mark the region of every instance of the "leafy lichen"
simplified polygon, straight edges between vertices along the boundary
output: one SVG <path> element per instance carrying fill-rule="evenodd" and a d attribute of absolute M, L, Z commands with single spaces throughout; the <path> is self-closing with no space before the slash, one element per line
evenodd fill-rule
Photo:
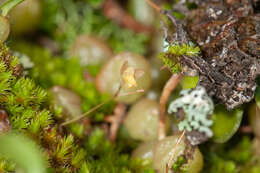
<path fill-rule="evenodd" d="M 210 127 L 213 123 L 213 121 L 209 119 L 209 115 L 213 114 L 214 106 L 213 102 L 210 97 L 208 97 L 206 92 L 204 88 L 200 86 L 197 86 L 196 88 L 192 90 L 190 89 L 181 91 L 181 97 L 177 99 L 171 103 L 168 109 L 168 113 L 178 113 L 181 109 L 184 113 L 184 119 L 183 119 L 179 122 L 178 127 L 181 131 L 185 129 L 188 133 L 188 134 L 187 138 L 190 140 L 191 144 L 195 145 L 201 143 L 202 141 L 195 136 L 191 135 L 189 135 L 189 132 L 197 131 L 202 134 L 209 138 L 213 136 L 213 133 Z"/>

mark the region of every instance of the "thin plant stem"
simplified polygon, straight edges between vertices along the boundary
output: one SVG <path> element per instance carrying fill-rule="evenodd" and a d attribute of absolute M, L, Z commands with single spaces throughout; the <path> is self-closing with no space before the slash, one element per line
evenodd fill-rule
<path fill-rule="evenodd" d="M 113 100 L 117 97 L 118 97 L 119 94 L 122 88 L 122 86 L 120 85 L 117 91 L 112 98 L 109 99 L 99 104 L 92 108 L 88 111 L 83 114 L 82 115 L 75 118 L 67 121 L 61 124 L 61 126 L 65 126 L 72 123 L 76 122 L 84 117 L 89 114 L 95 111 L 101 107 L 105 104 Z"/>
<path fill-rule="evenodd" d="M 181 74 L 173 74 L 169 80 L 168 80 L 163 89 L 160 99 L 160 103 L 159 112 L 160 110 L 159 119 L 158 136 L 159 141 L 165 137 L 166 126 L 165 125 L 165 116 L 166 104 L 171 93 L 172 93 L 179 83 L 183 76 L 183 74 L 179 73 Z"/>
<path fill-rule="evenodd" d="M 144 90 L 137 90 L 134 92 L 128 93 L 123 95 L 119 95 L 122 88 L 122 86 L 120 85 L 117 91 L 112 98 L 109 99 L 104 102 L 101 103 L 92 108 L 88 111 L 81 115 L 73 119 L 67 121 L 61 124 L 61 126 L 65 126 L 67 125 L 78 121 L 87 115 L 88 115 L 93 112 L 95 111 L 107 103 L 119 97 L 124 96 L 130 95 L 142 92 L 144 92 Z"/>
<path fill-rule="evenodd" d="M 166 166 L 166 173 L 168 173 L 169 167 L 170 169 L 170 164 L 173 160 L 174 159 L 177 148 L 180 143 L 186 132 L 186 130 L 183 130 L 182 134 L 181 135 L 178 139 L 173 149 L 173 152 Z"/>

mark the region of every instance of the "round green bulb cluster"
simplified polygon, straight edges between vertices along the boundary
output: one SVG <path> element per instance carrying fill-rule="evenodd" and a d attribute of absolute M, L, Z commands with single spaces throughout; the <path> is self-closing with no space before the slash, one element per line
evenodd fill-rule
<path fill-rule="evenodd" d="M 6 41 L 9 35 L 10 31 L 10 25 L 8 19 L 5 17 L 0 15 L 0 43 L 2 43 Z"/>
<path fill-rule="evenodd" d="M 82 102 L 80 97 L 70 90 L 67 89 L 60 86 L 55 86 L 51 88 L 50 93 L 51 93 L 53 98 L 53 102 L 54 110 L 61 110 L 61 112 L 60 112 L 63 117 L 66 117 L 63 119 L 71 119 L 81 115 L 82 113 L 81 106 Z"/>
<path fill-rule="evenodd" d="M 157 138 L 158 131 L 159 111 L 159 104 L 156 102 L 152 100 L 148 99 L 142 99 L 132 106 L 126 117 L 125 121 L 125 125 L 130 135 L 133 139 L 135 139 L 143 141 L 149 141 L 156 140 Z"/>
<path fill-rule="evenodd" d="M 168 165 L 168 173 L 179 172 L 198 173 L 202 170 L 203 166 L 203 156 L 200 151 L 198 147 L 191 146 L 185 139 L 185 136 L 180 140 L 181 134 L 175 134 L 175 135 L 167 137 L 161 140 L 157 141 L 151 141 L 140 144 L 137 148 L 133 151 L 132 156 L 133 159 L 141 159 L 145 165 L 148 165 L 155 169 L 159 173 L 166 173 L 166 165 Z M 176 145 L 178 139 L 180 142 Z M 190 150 L 187 148 L 192 147 Z M 189 154 L 186 153 L 189 151 Z"/>
<path fill-rule="evenodd" d="M 70 54 L 71 57 L 75 57 L 79 59 L 80 63 L 84 66 L 89 65 L 98 65 L 103 64 L 111 58 L 113 54 L 112 50 L 110 49 L 104 41 L 96 37 L 92 36 L 84 35 L 79 35 L 75 40 L 69 54 Z"/>
<path fill-rule="evenodd" d="M 35 30 L 40 20 L 42 13 L 42 8 L 41 1 L 39 0 L 25 0 L 25 1 L 18 5 L 13 9 L 12 9 L 10 13 L 11 33 L 15 35 L 20 35 L 24 34 L 29 33 Z"/>

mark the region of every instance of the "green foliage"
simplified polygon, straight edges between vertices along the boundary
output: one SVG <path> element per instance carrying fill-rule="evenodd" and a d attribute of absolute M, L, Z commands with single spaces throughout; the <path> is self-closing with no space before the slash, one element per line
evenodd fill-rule
<path fill-rule="evenodd" d="M 94 131 L 88 139 L 85 144 L 85 149 L 89 152 L 87 153 L 96 159 L 90 160 L 88 162 L 88 167 L 90 172 L 97 172 L 104 173 L 102 172 L 116 173 L 120 172 L 121 173 L 129 173 L 133 172 L 140 173 L 155 173 L 152 169 L 147 166 L 147 167 L 142 165 L 144 164 L 139 160 L 131 160 L 129 156 L 129 154 L 126 154 L 120 153 L 120 146 L 112 144 L 105 138 L 105 134 L 102 130 L 97 128 Z"/>
<path fill-rule="evenodd" d="M 212 119 L 214 122 L 212 126 L 212 130 L 214 133 L 213 140 L 214 142 L 223 143 L 227 141 L 233 136 L 240 126 L 240 124 L 242 120 L 243 114 L 243 110 L 238 108 L 231 111 L 226 110 L 226 109 L 224 106 L 220 105 L 216 106 L 216 107 L 212 116 Z"/>
<path fill-rule="evenodd" d="M 70 48 L 77 35 L 82 34 L 86 34 L 95 35 L 107 40 L 109 44 L 114 50 L 115 52 L 128 51 L 134 52 L 142 54 L 146 53 L 146 46 L 148 39 L 147 35 L 143 34 L 138 34 L 131 31 L 127 29 L 123 29 L 118 26 L 104 16 L 103 15 L 101 9 L 92 7 L 98 7 L 102 2 L 99 0 L 86 0 L 86 2 L 69 0 L 43 0 L 43 15 L 46 19 L 41 21 L 41 30 L 50 34 L 61 46 L 63 50 L 67 50 L 67 48 Z"/>
<path fill-rule="evenodd" d="M 83 112 L 87 111 L 93 107 L 109 99 L 109 96 L 105 94 L 99 94 L 93 82 L 87 81 L 84 78 L 84 72 L 89 69 L 94 75 L 99 69 L 99 67 L 92 67 L 94 66 L 84 68 L 80 65 L 77 59 L 67 59 L 59 57 L 53 57 L 47 50 L 34 45 L 29 44 L 24 42 L 13 45 L 13 49 L 14 49 L 25 54 L 30 58 L 35 67 L 29 70 L 29 74 L 38 84 L 46 89 L 48 89 L 56 85 L 62 86 L 66 88 L 70 89 L 80 96 L 83 102 L 82 107 Z M 111 114 L 114 106 L 114 102 L 110 102 L 103 106 L 94 113 L 89 115 L 96 121 L 102 121 L 105 115 Z M 59 110 L 54 110 L 56 112 L 62 112 Z M 76 128 L 72 128 L 77 131 L 80 130 Z"/>
<path fill-rule="evenodd" d="M 200 51 L 199 47 L 196 47 L 192 44 L 185 44 L 181 45 L 177 44 L 174 44 L 167 47 L 167 51 L 160 54 L 159 53 L 159 58 L 162 60 L 164 65 L 173 73 L 177 73 L 181 72 L 181 70 L 180 57 L 184 55 L 189 56 L 192 58 L 192 56 L 195 56 L 199 54 L 200 52 Z"/>
<path fill-rule="evenodd" d="M 226 153 L 228 158 L 233 160 L 240 164 L 247 164 L 252 157 L 253 155 L 252 150 L 252 146 L 250 138 L 248 136 L 244 136 L 237 145 L 230 150 Z"/>
<path fill-rule="evenodd" d="M 196 47 L 192 44 L 184 44 L 182 45 L 176 44 L 172 45 L 170 45 L 168 49 L 168 53 L 172 54 L 178 57 L 184 55 L 191 56 L 195 56 L 199 54 L 200 53 L 200 49 L 197 45 Z"/>
<path fill-rule="evenodd" d="M 13 130 L 14 130 L 20 133 L 24 133 L 32 138 L 46 150 L 45 159 L 52 161 L 49 163 L 63 163 L 52 167 L 61 172 L 69 172 L 80 165 L 83 161 L 82 153 L 78 153 L 79 148 L 70 137 L 64 138 L 53 128 L 49 128 L 53 125 L 53 118 L 51 112 L 45 108 L 47 97 L 47 93 L 41 88 L 34 83 L 31 79 L 23 77 L 18 78 L 16 71 L 19 66 L 18 59 L 10 54 L 7 47 L 4 45 L 0 45 L 0 79 L 1 77 L 0 86 L 1 90 L 0 101 L 1 106 L 7 111 L 10 119 Z M 12 171 L 14 168 L 13 164 L 1 157 L 0 168 L 3 172 L 8 171 Z M 33 153 L 29 152 L 23 145 L 17 145 L 23 148 L 27 155 L 23 154 L 14 155 L 17 157 L 9 156 L 14 159 L 15 163 L 20 163 L 22 158 L 24 159 L 29 154 L 33 154 L 30 157 L 34 158 Z M 19 144 L 12 138 L 6 138 L 12 141 L 10 146 Z M 6 152 L 16 151 L 15 148 L 10 149 L 5 148 Z M 32 171 L 37 172 L 33 167 L 38 165 L 31 165 Z M 28 146 L 32 151 L 33 149 L 29 143 Z M 30 161 L 31 160 L 26 158 L 24 162 Z M 23 142 L 23 140 L 18 137 L 17 138 Z M 25 169 L 29 169 L 27 164 Z M 6 143 L 1 142 L 2 146 Z M 70 154 L 68 154 L 68 148 Z M 23 157 L 18 157 L 18 155 Z M 19 150 L 20 153 L 21 148 Z"/>
<path fill-rule="evenodd" d="M 1 135 L 0 138 L 1 143 L 0 144 L 0 153 L 9 159 L 13 160 L 14 162 L 18 164 L 19 167 L 23 168 L 24 171 L 28 173 L 36 173 L 34 172 L 41 173 L 45 173 L 46 169 L 46 165 L 47 165 L 45 160 L 43 160 L 43 156 L 38 146 L 29 139 L 22 135 L 14 134 L 9 134 L 5 135 Z M 3 161 L 1 164 L 0 166 L 4 166 L 2 164 L 6 164 Z M 23 157 L 18 157 L 18 156 L 22 156 Z"/>
<path fill-rule="evenodd" d="M 169 54 L 166 52 L 167 53 L 163 53 L 159 54 L 159 58 L 161 59 L 163 63 L 171 72 L 175 74 L 175 73 L 179 73 L 181 72 L 181 68 L 177 58 L 172 56 L 173 55 Z"/>
<path fill-rule="evenodd" d="M 96 8 L 101 6 L 104 2 L 104 0 L 85 0 L 87 3 L 93 7 L 97 7 Z"/>
<path fill-rule="evenodd" d="M 6 160 L 8 159 L 4 157 L 0 157 L 0 172 L 11 171 L 15 169 L 15 163 L 9 160 Z"/>
<path fill-rule="evenodd" d="M 189 89 L 194 88 L 196 87 L 199 80 L 199 76 L 184 76 L 180 83 L 180 84 L 182 87 L 182 89 Z"/>
<path fill-rule="evenodd" d="M 252 154 L 252 144 L 250 140 L 249 136 L 236 136 L 235 139 L 224 144 L 213 144 L 211 143 L 201 147 L 203 154 L 207 164 L 204 165 L 204 169 L 203 173 L 254 173 L 254 171 L 259 169 L 258 164 L 259 163 L 255 163 L 255 159 Z"/>
<path fill-rule="evenodd" d="M 123 172 L 127 173 L 132 171 L 137 172 L 153 173 L 151 169 L 143 166 L 140 162 L 130 160 L 129 155 L 121 152 L 120 147 L 110 143 L 101 129 L 94 130 L 89 137 L 84 137 L 85 143 L 84 148 L 81 148 L 75 145 L 75 138 L 69 135 L 63 138 L 57 132 L 56 128 L 48 128 L 48 131 L 43 130 L 42 126 L 47 127 L 44 123 L 53 122 L 50 112 L 46 110 L 37 112 L 39 118 L 32 121 L 33 117 L 35 117 L 35 111 L 30 109 L 26 105 L 26 109 L 14 108 L 15 104 L 13 104 L 10 109 L 20 110 L 21 115 L 19 114 L 13 118 L 12 125 L 21 129 L 27 129 L 24 131 L 34 134 L 40 133 L 44 143 L 48 145 L 48 158 L 50 162 L 57 172 L 69 172 L 73 169 L 83 173 L 88 172 L 109 172 L 114 173 Z M 27 55 L 32 61 L 34 65 L 34 68 L 30 69 L 28 74 L 40 85 L 47 89 L 55 85 L 60 85 L 69 88 L 81 96 L 83 103 L 83 110 L 86 111 L 96 105 L 108 99 L 107 95 L 101 95 L 97 92 L 93 83 L 85 80 L 83 75 L 85 70 L 80 65 L 75 59 L 66 59 L 58 57 L 54 57 L 46 50 L 39 47 L 24 43 L 21 44 L 13 45 L 15 49 Z M 114 103 L 109 103 L 103 107 L 91 116 L 93 121 L 103 121 L 103 117 L 112 113 Z M 74 124 L 67 130 L 75 132 L 77 136 L 82 137 L 85 127 L 80 124 Z M 38 87 L 33 87 L 29 85 L 28 89 L 34 90 Z M 43 99 L 35 98 L 34 101 L 42 102 Z M 91 71 L 97 71 L 93 66 Z M 42 93 L 40 92 L 32 91 L 31 93 Z M 56 110 L 58 114 L 61 111 Z M 35 105 L 33 104 L 25 104 L 28 105 Z M 21 79 L 25 82 L 24 78 Z M 41 106 L 36 108 L 40 109 Z M 33 121 L 38 121 L 37 123 Z"/>
<path fill-rule="evenodd" d="M 187 173 L 188 170 L 186 169 L 184 165 L 185 163 L 186 162 L 184 157 L 181 156 L 177 158 L 179 159 L 172 165 L 172 169 L 175 171 L 177 171 L 181 173 Z"/>

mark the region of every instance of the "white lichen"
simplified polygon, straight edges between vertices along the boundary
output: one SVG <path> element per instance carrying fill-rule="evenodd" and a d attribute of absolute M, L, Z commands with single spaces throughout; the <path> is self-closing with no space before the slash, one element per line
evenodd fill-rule
<path fill-rule="evenodd" d="M 198 86 L 194 89 L 185 90 L 181 91 L 181 97 L 177 99 L 171 103 L 168 109 L 168 113 L 177 113 L 181 108 L 185 114 L 185 117 L 178 125 L 179 130 L 184 130 L 184 129 L 189 132 L 196 131 L 200 132 L 208 138 L 212 137 L 213 133 L 210 127 L 213 123 L 213 121 L 208 117 L 213 113 L 214 107 L 214 105 L 212 100 L 207 94 L 205 88 L 201 87 L 202 86 Z"/>

